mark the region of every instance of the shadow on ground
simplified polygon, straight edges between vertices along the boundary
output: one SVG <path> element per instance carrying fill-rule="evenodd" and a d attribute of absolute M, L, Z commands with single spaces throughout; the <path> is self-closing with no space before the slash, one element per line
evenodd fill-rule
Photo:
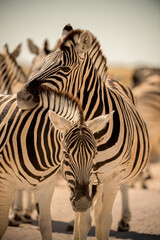
<path fill-rule="evenodd" d="M 140 233 L 131 231 L 127 232 L 120 232 L 112 230 L 110 232 L 110 237 L 113 237 L 119 239 L 123 239 L 140 240 L 160 240 L 160 235 L 149 234 L 145 233 Z M 59 221 L 52 221 L 52 231 L 54 232 L 68 234 L 70 235 L 74 233 L 73 232 L 72 230 L 70 231 L 67 230 L 69 225 L 70 224 L 65 222 Z M 92 226 L 89 232 L 88 236 L 95 236 L 95 227 Z M 38 225 L 37 221 L 33 221 L 32 225 Z"/>

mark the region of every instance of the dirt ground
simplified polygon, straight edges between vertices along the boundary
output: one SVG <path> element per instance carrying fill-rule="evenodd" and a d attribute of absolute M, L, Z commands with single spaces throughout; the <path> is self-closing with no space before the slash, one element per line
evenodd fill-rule
<path fill-rule="evenodd" d="M 117 232 L 117 224 L 120 219 L 121 215 L 121 195 L 119 191 L 115 201 L 113 211 L 113 221 L 110 234 L 110 240 L 124 240 L 160 240 L 160 163 L 152 163 L 150 167 L 152 175 L 152 179 L 148 180 L 147 183 L 148 189 L 141 189 L 138 182 L 135 188 L 130 188 L 130 194 L 129 192 L 130 201 L 130 205 L 132 213 L 132 219 L 130 223 L 131 228 L 129 232 L 121 233 L 123 232 Z M 74 220 L 74 213 L 71 207 L 69 200 L 69 193 L 64 180 L 59 175 L 56 189 L 52 201 L 51 209 L 52 217 L 52 224 L 53 228 L 52 235 L 54 240 L 72 240 L 72 231 L 68 231 L 66 230 L 70 221 Z M 6 232 L 2 239 L 3 240 L 37 240 L 41 239 L 39 229 L 37 225 L 37 221 L 36 220 L 29 224 L 22 224 L 18 227 L 8 227 Z M 87 240 L 95 240 L 95 232 L 94 221 L 93 219 L 92 227 L 88 235 Z"/>

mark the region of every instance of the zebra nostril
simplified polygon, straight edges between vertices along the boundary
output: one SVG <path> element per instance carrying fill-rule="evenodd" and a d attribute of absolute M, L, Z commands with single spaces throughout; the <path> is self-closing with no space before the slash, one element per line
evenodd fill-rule
<path fill-rule="evenodd" d="M 33 99 L 33 98 L 32 94 L 28 94 L 27 99 L 26 97 L 26 101 L 29 101 Z"/>

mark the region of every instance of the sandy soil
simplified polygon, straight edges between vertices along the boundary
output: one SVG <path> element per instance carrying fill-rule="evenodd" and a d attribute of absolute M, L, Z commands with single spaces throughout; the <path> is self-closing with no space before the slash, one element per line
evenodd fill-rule
<path fill-rule="evenodd" d="M 130 188 L 130 205 L 132 213 L 132 219 L 130 223 L 131 228 L 129 232 L 121 233 L 123 232 L 117 232 L 117 225 L 121 215 L 121 196 L 119 192 L 115 201 L 113 211 L 113 221 L 110 234 L 110 239 L 113 240 L 119 239 L 117 240 L 160 240 L 160 163 L 152 163 L 151 166 L 151 171 L 153 178 L 147 181 L 148 188 L 147 190 L 141 189 L 138 182 L 136 188 Z M 64 180 L 59 175 L 57 186 L 52 201 L 51 210 L 52 214 L 53 238 L 55 240 L 72 240 L 72 231 L 69 232 L 67 231 L 68 223 L 74 219 L 74 213 L 71 207 L 69 200 L 69 193 Z M 8 227 L 6 232 L 2 239 L 3 240 L 36 240 L 41 239 L 39 229 L 37 225 L 37 221 L 36 220 L 29 224 L 22 224 L 18 227 Z M 93 219 L 92 227 L 88 235 L 87 240 L 95 240 L 95 234 L 94 221 Z"/>

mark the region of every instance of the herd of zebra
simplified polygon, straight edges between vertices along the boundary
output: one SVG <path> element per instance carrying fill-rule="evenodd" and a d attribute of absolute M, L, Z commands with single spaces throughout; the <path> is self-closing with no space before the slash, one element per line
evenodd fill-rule
<path fill-rule="evenodd" d="M 112 219 L 112 208 L 117 192 L 121 188 L 122 196 L 122 215 L 118 229 L 122 231 L 128 231 L 131 214 L 128 202 L 128 182 L 142 171 L 148 162 L 151 149 L 160 142 L 160 123 L 160 69 L 138 69 L 134 75 L 135 84 L 139 78 L 142 83 L 131 90 L 123 83 L 117 80 L 109 79 L 106 59 L 103 54 L 98 39 L 88 30 L 73 29 L 71 25 L 67 25 L 63 29 L 61 39 L 57 41 L 54 49 L 49 50 L 46 41 L 43 49 L 39 50 L 30 39 L 27 43 L 32 53 L 37 54 L 34 59 L 29 77 L 26 77 L 21 67 L 17 65 L 16 58 L 20 51 L 20 45 L 10 54 L 7 45 L 4 46 L 4 53 L 0 55 L 0 181 L 0 240 L 8 227 L 8 216 L 13 194 L 17 191 L 24 189 L 28 191 L 33 191 L 38 214 L 38 218 L 41 235 L 43 240 L 52 240 L 50 205 L 56 182 L 56 174 L 60 169 L 68 185 L 71 193 L 70 201 L 75 214 L 73 240 L 85 240 L 91 225 L 91 218 L 90 211 L 92 206 L 94 211 L 96 234 L 96 240 L 108 240 Z M 14 94 L 19 89 L 18 93 Z"/>

